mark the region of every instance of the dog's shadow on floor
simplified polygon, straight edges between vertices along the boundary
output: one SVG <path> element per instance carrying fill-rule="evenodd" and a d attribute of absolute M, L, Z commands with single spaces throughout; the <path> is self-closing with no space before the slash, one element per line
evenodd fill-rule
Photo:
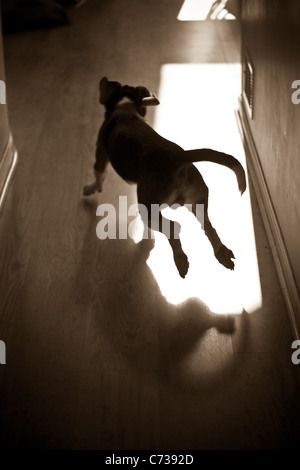
<path fill-rule="evenodd" d="M 95 225 L 96 202 L 90 199 L 82 201 L 82 206 L 85 212 L 89 215 L 90 221 L 86 228 L 86 236 L 84 241 L 77 282 L 84 285 L 84 298 L 80 299 L 82 303 L 88 304 L 93 299 L 96 304 L 100 306 L 97 315 L 97 327 L 125 359 L 138 363 L 144 355 L 144 362 L 156 367 L 153 352 L 157 354 L 156 361 L 157 367 L 161 370 L 172 368 L 192 354 L 195 349 L 208 330 L 215 329 L 216 334 L 228 336 L 234 333 L 235 325 L 235 320 L 233 316 L 214 314 L 199 298 L 190 298 L 181 304 L 175 305 L 168 302 L 162 294 L 155 278 L 147 264 L 147 259 L 156 242 L 152 239 L 144 240 L 137 244 L 131 239 L 112 239 L 100 240 L 96 238 Z"/>

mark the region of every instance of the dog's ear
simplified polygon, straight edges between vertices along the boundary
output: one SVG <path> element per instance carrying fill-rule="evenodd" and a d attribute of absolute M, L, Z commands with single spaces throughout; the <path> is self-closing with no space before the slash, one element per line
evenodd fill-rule
<path fill-rule="evenodd" d="M 159 101 L 154 94 L 153 94 L 145 87 L 139 86 L 135 88 L 135 89 L 138 105 L 143 107 L 150 106 L 155 106 L 160 104 Z"/>
<path fill-rule="evenodd" d="M 115 81 L 110 81 L 105 77 L 103 77 L 100 81 L 99 85 L 99 89 L 100 93 L 99 102 L 104 105 L 107 105 L 115 93 L 118 93 L 121 89 L 122 87 L 120 83 Z"/>
<path fill-rule="evenodd" d="M 141 102 L 141 106 L 155 106 L 160 104 L 159 100 L 157 98 L 153 93 L 151 96 L 142 98 Z"/>

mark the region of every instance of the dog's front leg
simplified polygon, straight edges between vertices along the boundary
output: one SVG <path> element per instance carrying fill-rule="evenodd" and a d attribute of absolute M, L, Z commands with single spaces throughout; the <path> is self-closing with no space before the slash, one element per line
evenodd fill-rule
<path fill-rule="evenodd" d="M 94 165 L 94 170 L 95 180 L 91 183 L 83 187 L 83 194 L 86 196 L 92 195 L 97 191 L 102 192 L 103 187 L 103 183 L 106 177 L 107 171 L 108 157 L 104 148 L 103 141 L 102 130 L 100 129 L 97 142 L 96 153 L 96 161 Z"/>
<path fill-rule="evenodd" d="M 103 187 L 103 183 L 106 177 L 107 171 L 105 170 L 101 172 L 97 171 L 94 167 L 95 180 L 91 183 L 87 185 L 85 185 L 83 189 L 83 193 L 86 197 L 87 196 L 94 194 L 96 191 L 101 192 L 102 192 Z"/>

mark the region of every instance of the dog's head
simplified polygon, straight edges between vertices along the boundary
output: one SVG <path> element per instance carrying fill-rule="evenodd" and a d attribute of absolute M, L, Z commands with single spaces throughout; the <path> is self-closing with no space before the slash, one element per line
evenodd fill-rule
<path fill-rule="evenodd" d="M 99 99 L 100 103 L 104 105 L 108 113 L 112 112 L 115 108 L 118 103 L 124 98 L 128 98 L 135 106 L 136 110 L 140 115 L 144 117 L 146 113 L 146 106 L 154 106 L 159 104 L 158 100 L 146 87 L 140 86 L 134 87 L 126 85 L 122 86 L 119 82 L 114 81 L 110 81 L 104 76 L 100 81 L 99 87 L 100 89 L 100 97 Z"/>

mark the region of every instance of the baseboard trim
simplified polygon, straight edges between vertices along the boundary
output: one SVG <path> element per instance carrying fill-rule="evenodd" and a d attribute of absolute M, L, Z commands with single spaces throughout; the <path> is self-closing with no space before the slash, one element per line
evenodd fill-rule
<path fill-rule="evenodd" d="M 250 175 L 258 202 L 274 261 L 285 302 L 287 307 L 293 335 L 295 339 L 300 339 L 299 330 L 300 332 L 300 301 L 298 289 L 284 241 L 281 231 L 268 189 L 260 161 L 247 119 L 246 111 L 242 96 L 239 99 L 239 105 L 236 111 L 236 116 L 240 132 L 247 157 L 247 164 Z"/>
<path fill-rule="evenodd" d="M 16 166 L 18 157 L 16 149 L 13 143 L 13 139 L 11 135 L 10 135 L 5 149 L 0 161 L 0 212 L 2 209 L 7 192 L 14 170 Z"/>

